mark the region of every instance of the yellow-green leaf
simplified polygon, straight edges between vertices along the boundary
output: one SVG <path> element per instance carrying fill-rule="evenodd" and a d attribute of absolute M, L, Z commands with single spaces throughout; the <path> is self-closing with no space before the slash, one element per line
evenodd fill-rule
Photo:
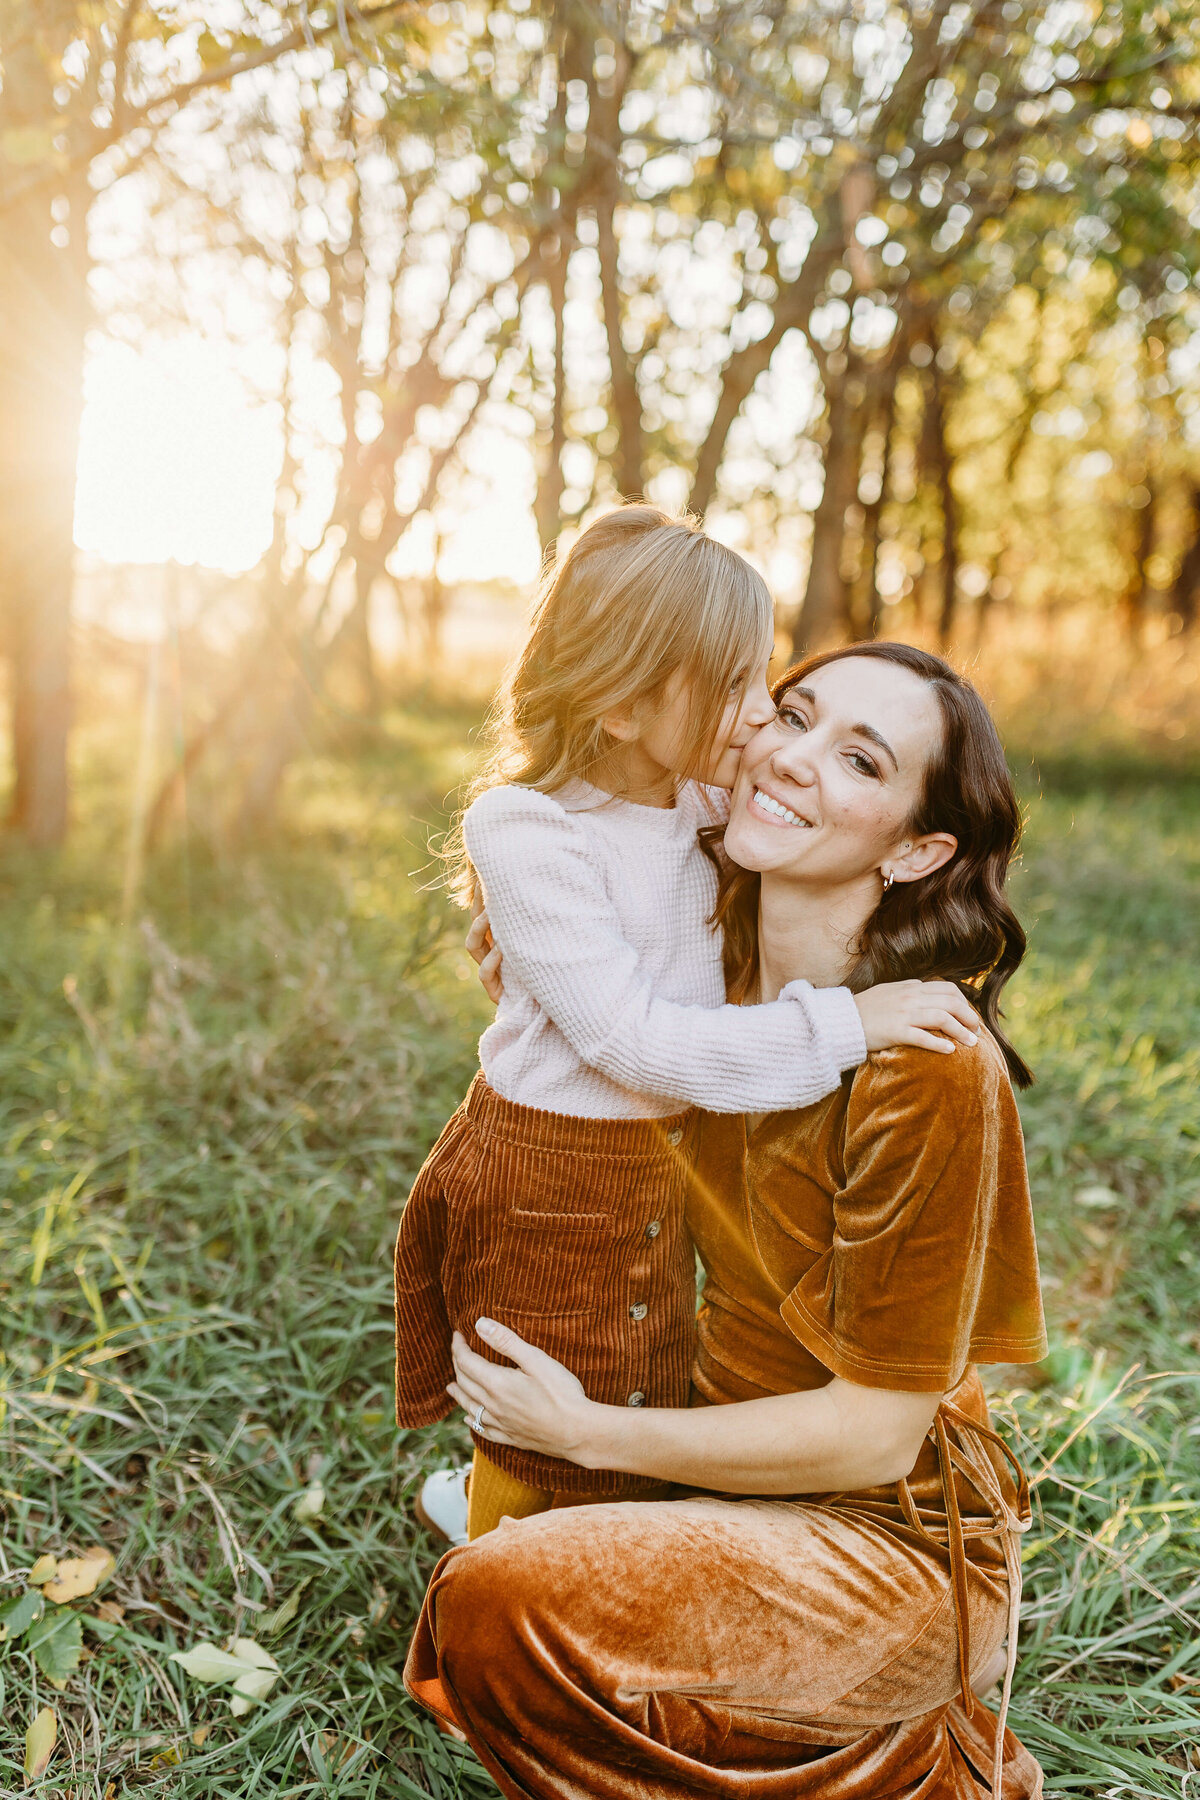
<path fill-rule="evenodd" d="M 178 1663 L 193 1679 L 205 1683 L 216 1683 L 234 1681 L 246 1673 L 246 1663 L 205 1640 L 186 1652 L 173 1652 L 168 1660 Z"/>
<path fill-rule="evenodd" d="M 45 1772 L 51 1758 L 57 1737 L 57 1716 L 52 1708 L 44 1707 L 37 1714 L 26 1733 L 24 1767 L 27 1785 L 40 1779 Z"/>
<path fill-rule="evenodd" d="M 47 1553 L 37 1558 L 29 1573 L 28 1580 L 32 1585 L 39 1586 L 48 1581 L 53 1579 L 57 1572 L 58 1564 L 57 1559 L 53 1554 Z"/>
<path fill-rule="evenodd" d="M 66 1610 L 57 1610 L 43 1615 L 28 1631 L 25 1642 L 26 1648 L 31 1651 L 42 1674 L 51 1685 L 61 1690 L 78 1665 L 82 1654 L 82 1626 L 79 1614 Z"/>
<path fill-rule="evenodd" d="M 314 1577 L 306 1575 L 300 1582 L 287 1596 L 276 1610 L 263 1616 L 258 1623 L 258 1631 L 271 1635 L 277 1634 L 293 1621 L 297 1614 L 301 1596 Z"/>
<path fill-rule="evenodd" d="M 231 1654 L 240 1661 L 253 1669 L 279 1672 L 279 1665 L 272 1655 L 250 1638 L 237 1638 L 230 1644 Z"/>
<path fill-rule="evenodd" d="M 14 1640 L 22 1635 L 42 1614 L 44 1607 L 42 1594 L 36 1587 L 30 1587 L 0 1607 L 0 1641 L 9 1638 Z"/>
<path fill-rule="evenodd" d="M 234 1684 L 234 1691 L 230 1701 L 231 1710 L 235 1716 L 242 1716 L 256 1703 L 266 1698 L 278 1678 L 278 1670 L 263 1668 L 249 1668 Z"/>
<path fill-rule="evenodd" d="M 66 1558 L 59 1562 L 55 1576 L 44 1584 L 43 1591 L 46 1598 L 60 1604 L 89 1595 L 115 1569 L 115 1559 L 109 1550 L 102 1546 L 91 1546 L 80 1557 Z"/>
<path fill-rule="evenodd" d="M 322 1515 L 325 1502 L 325 1490 L 319 1482 L 314 1482 L 293 1501 L 292 1508 L 293 1516 L 298 1520 L 314 1519 Z"/>

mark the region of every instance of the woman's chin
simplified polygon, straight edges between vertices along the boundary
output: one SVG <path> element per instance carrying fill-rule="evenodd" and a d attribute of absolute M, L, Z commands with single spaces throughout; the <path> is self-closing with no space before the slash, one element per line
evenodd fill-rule
<path fill-rule="evenodd" d="M 761 872 L 776 865 L 778 858 L 778 845 L 765 841 L 763 833 L 748 820 L 735 818 L 727 828 L 724 840 L 724 848 L 731 861 L 750 872 Z"/>

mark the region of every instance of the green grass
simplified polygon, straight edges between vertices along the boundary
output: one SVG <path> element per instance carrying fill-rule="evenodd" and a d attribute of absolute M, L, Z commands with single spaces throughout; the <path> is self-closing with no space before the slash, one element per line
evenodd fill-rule
<path fill-rule="evenodd" d="M 417 880 L 428 829 L 463 769 L 468 716 L 426 703 L 389 722 L 389 739 L 347 764 L 315 760 L 297 773 L 284 841 L 236 864 L 175 844 L 154 866 L 129 922 L 122 923 L 122 824 L 98 794 L 77 847 L 54 873 L 13 855 L 0 869 L 6 958 L 0 977 L 0 1297 L 4 1310 L 0 1395 L 0 1598 L 18 1594 L 38 1553 L 108 1544 L 118 1567 L 96 1596 L 76 1602 L 86 1655 L 61 1692 L 49 1688 L 23 1637 L 0 1645 L 0 1792 L 19 1792 L 25 1728 L 41 1704 L 57 1709 L 60 1739 L 42 1792 L 106 1800 L 131 1791 L 188 1796 L 481 1796 L 495 1791 L 470 1754 L 443 1740 L 402 1694 L 406 1640 L 435 1552 L 413 1521 L 409 1500 L 424 1468 L 466 1447 L 460 1426 L 398 1436 L 391 1422 L 390 1243 L 408 1181 L 469 1078 L 483 1007 L 457 950 L 460 920 Z M 1046 1766 L 1050 1792 L 1177 1796 L 1200 1731 L 1200 1497 L 1194 1239 L 1200 1205 L 1195 1100 L 1200 1038 L 1199 784 L 1148 779 L 1137 790 L 1071 787 L 1035 796 L 1020 900 L 1037 926 L 1011 1020 L 1042 1078 L 1025 1105 L 1055 1343 L 1042 1385 L 998 1402 L 1038 1480 L 1015 1723 Z M 283 1669 L 265 1704 L 235 1720 L 223 1689 L 199 1686 L 167 1659 L 172 1649 L 256 1634 Z M 296 1500 L 318 1482 L 326 1498 L 319 1518 L 296 1517 Z"/>

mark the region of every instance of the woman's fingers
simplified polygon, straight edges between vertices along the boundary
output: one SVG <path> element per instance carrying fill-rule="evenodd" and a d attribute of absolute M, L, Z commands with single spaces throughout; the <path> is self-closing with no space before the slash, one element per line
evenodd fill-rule
<path fill-rule="evenodd" d="M 512 1370 L 503 1370 L 474 1351 L 462 1334 L 456 1331 L 452 1339 L 452 1357 L 457 1375 L 479 1384 L 492 1385 L 495 1376 L 511 1374 Z"/>
<path fill-rule="evenodd" d="M 492 1349 L 511 1360 L 524 1372 L 544 1374 L 562 1366 L 544 1352 L 519 1337 L 514 1331 L 489 1318 L 482 1317 L 476 1320 L 476 1332 Z"/>

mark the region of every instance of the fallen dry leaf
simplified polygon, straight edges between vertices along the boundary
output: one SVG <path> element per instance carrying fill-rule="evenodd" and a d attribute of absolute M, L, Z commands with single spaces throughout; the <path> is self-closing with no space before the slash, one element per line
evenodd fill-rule
<path fill-rule="evenodd" d="M 209 1736 L 212 1729 L 212 1725 L 204 1725 L 197 1728 L 191 1735 L 193 1744 L 198 1748 L 203 1747 Z"/>
<path fill-rule="evenodd" d="M 105 1546 L 91 1546 L 78 1557 L 67 1558 L 59 1561 L 54 1576 L 43 1584 L 44 1596 L 58 1605 L 89 1595 L 115 1569 L 115 1558 Z"/>
<path fill-rule="evenodd" d="M 47 1553 L 37 1558 L 29 1573 L 28 1580 L 31 1585 L 40 1586 L 44 1583 L 53 1579 L 57 1571 L 58 1565 L 57 1559 L 53 1554 Z"/>
<path fill-rule="evenodd" d="M 123 1622 L 125 1615 L 125 1608 L 117 1602 L 109 1600 L 104 1600 L 97 1602 L 94 1610 L 95 1616 L 103 1621 L 118 1624 Z"/>
<path fill-rule="evenodd" d="M 246 1671 L 246 1662 L 221 1650 L 209 1642 L 201 1642 L 188 1651 L 172 1653 L 168 1659 L 178 1664 L 193 1678 L 204 1683 L 216 1683 L 235 1680 Z"/>
<path fill-rule="evenodd" d="M 39 1780 L 47 1768 L 53 1752 L 57 1735 L 57 1718 L 53 1708 L 45 1707 L 38 1712 L 26 1733 L 24 1767 L 27 1785 Z"/>
<path fill-rule="evenodd" d="M 325 1492 L 321 1483 L 314 1482 L 292 1502 L 292 1514 L 298 1520 L 314 1519 L 321 1516 L 325 1503 Z"/>
<path fill-rule="evenodd" d="M 269 1635 L 273 1635 L 281 1631 L 294 1620 L 297 1614 L 301 1597 L 304 1591 L 314 1578 L 309 1574 L 291 1591 L 276 1610 L 263 1616 L 258 1623 L 258 1630 Z"/>

